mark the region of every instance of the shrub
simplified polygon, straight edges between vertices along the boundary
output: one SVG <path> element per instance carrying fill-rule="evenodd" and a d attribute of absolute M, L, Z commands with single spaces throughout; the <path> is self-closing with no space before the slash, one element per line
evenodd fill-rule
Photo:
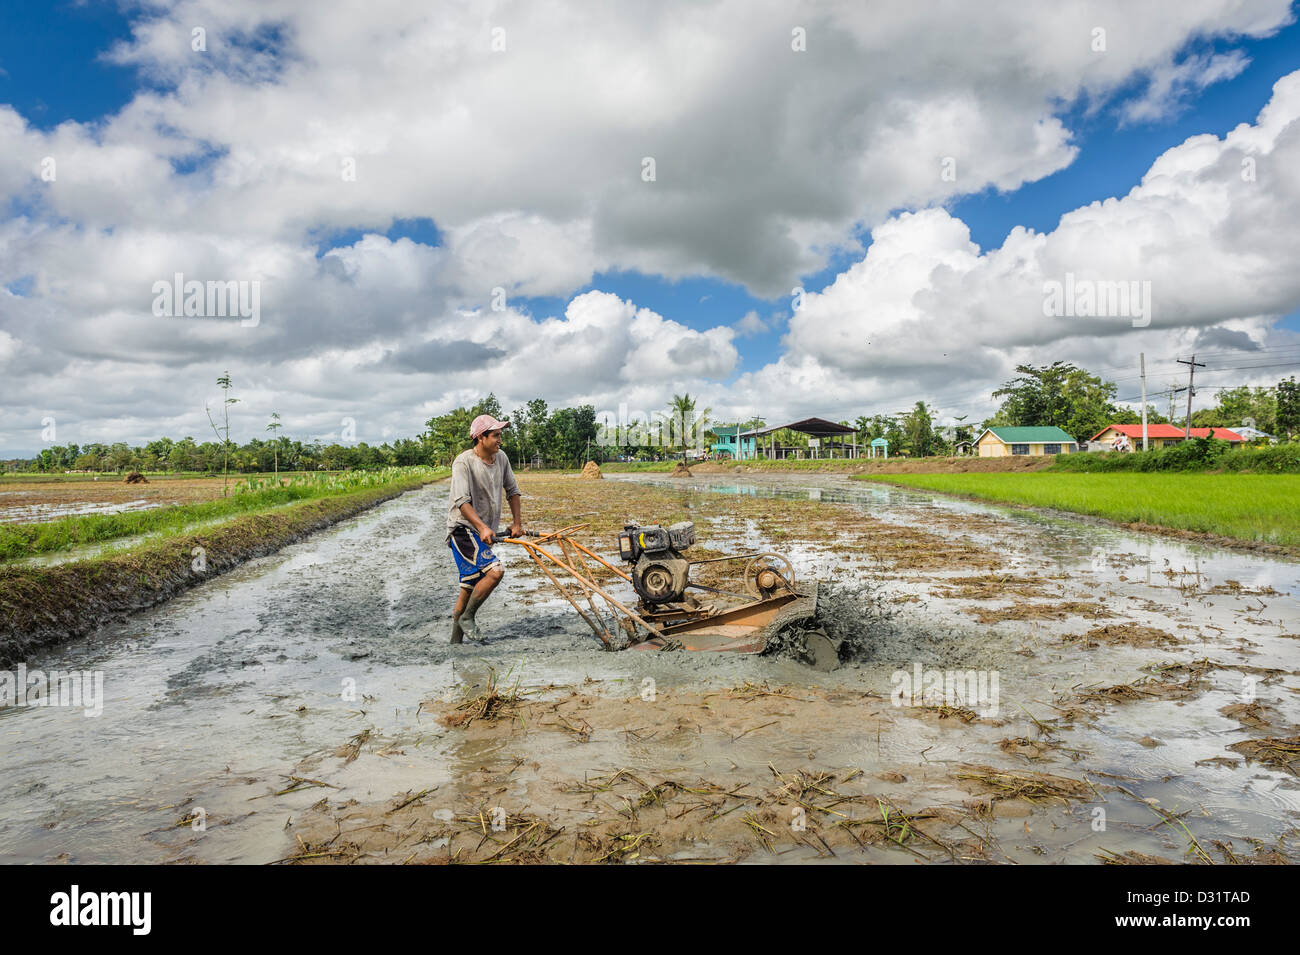
<path fill-rule="evenodd" d="M 1089 453 L 1058 456 L 1052 470 L 1079 472 L 1144 471 L 1199 471 L 1218 470 L 1235 472 L 1250 471 L 1273 473 L 1300 473 L 1300 444 L 1293 443 L 1262 447 L 1242 447 L 1234 449 L 1227 441 L 1207 437 L 1192 439 L 1173 446 L 1150 451 Z"/>

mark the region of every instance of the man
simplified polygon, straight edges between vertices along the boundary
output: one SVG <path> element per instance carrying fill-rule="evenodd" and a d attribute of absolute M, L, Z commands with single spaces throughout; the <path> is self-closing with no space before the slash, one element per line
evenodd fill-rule
<path fill-rule="evenodd" d="M 491 549 L 499 525 L 503 491 L 508 500 L 512 516 L 511 536 L 522 534 L 521 497 L 507 454 L 500 451 L 502 431 L 511 424 L 483 413 L 474 419 L 469 432 L 474 445 L 456 457 L 453 462 L 447 523 L 449 543 L 459 572 L 460 590 L 454 610 L 451 643 L 460 645 L 466 636 L 475 640 L 479 635 L 475 617 L 479 607 L 502 579 L 503 571 L 500 562 Z"/>

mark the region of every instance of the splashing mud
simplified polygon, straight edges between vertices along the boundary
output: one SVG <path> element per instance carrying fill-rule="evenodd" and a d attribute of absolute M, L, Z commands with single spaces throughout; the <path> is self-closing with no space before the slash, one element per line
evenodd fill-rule
<path fill-rule="evenodd" d="M 897 597 L 879 582 L 865 581 L 857 584 L 835 583 L 822 585 L 818 588 L 815 616 L 798 618 L 785 626 L 775 628 L 769 636 L 765 654 L 783 656 L 805 663 L 811 663 L 816 655 L 807 645 L 808 634 L 819 631 L 825 634 L 836 648 L 839 662 L 870 661 L 881 659 L 890 639 L 896 632 L 893 622 L 898 612 Z"/>

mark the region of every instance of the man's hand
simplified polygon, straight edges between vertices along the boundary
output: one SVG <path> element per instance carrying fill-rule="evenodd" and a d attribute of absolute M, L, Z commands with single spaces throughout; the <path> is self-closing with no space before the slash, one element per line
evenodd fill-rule
<path fill-rule="evenodd" d="M 510 536 L 514 538 L 520 538 L 523 534 L 523 526 L 521 521 L 516 521 L 512 523 L 510 530 Z"/>
<path fill-rule="evenodd" d="M 480 524 L 478 531 L 479 536 L 485 545 L 490 547 L 495 541 L 495 531 L 484 524 Z"/>

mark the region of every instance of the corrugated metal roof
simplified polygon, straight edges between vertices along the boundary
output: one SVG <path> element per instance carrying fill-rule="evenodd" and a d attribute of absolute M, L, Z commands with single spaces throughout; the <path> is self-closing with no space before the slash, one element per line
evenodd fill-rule
<path fill-rule="evenodd" d="M 1185 436 L 1185 429 L 1171 424 L 1158 424 L 1148 423 L 1148 438 L 1181 438 Z M 1192 437 L 1208 437 L 1213 431 L 1213 437 L 1223 440 L 1243 442 L 1243 437 L 1230 429 L 1222 428 L 1191 428 Z M 1112 429 L 1131 438 L 1141 438 L 1142 430 L 1141 424 L 1109 424 L 1088 440 L 1093 441 L 1108 430 Z"/>
<path fill-rule="evenodd" d="M 999 426 L 986 429 L 1005 443 L 1075 443 L 1075 439 L 1061 429 L 1055 426 L 1041 427 L 1009 427 Z"/>
<path fill-rule="evenodd" d="M 808 418 L 797 422 L 743 432 L 746 435 L 762 435 L 783 429 L 788 429 L 814 436 L 826 436 L 856 434 L 856 428 L 845 426 L 822 418 Z"/>

